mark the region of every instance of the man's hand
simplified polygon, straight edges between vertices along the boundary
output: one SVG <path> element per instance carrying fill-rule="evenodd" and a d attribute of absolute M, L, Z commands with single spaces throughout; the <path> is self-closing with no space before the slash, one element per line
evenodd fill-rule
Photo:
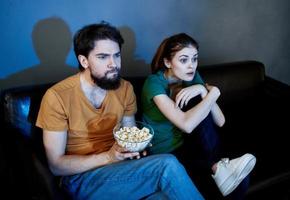
<path fill-rule="evenodd" d="M 107 151 L 109 161 L 112 163 L 121 161 L 129 158 L 132 159 L 135 157 L 138 159 L 140 158 L 140 153 L 138 152 L 129 152 L 124 148 L 120 146 L 115 142 L 114 144 L 109 151 Z"/>

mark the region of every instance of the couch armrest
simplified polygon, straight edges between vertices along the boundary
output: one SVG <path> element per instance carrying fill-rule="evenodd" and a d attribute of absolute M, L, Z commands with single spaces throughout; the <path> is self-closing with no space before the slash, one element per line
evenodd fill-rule
<path fill-rule="evenodd" d="M 41 186 L 42 190 L 38 190 L 37 197 L 42 199 L 59 200 L 66 200 L 70 199 L 67 193 L 62 189 L 61 188 L 59 182 L 59 177 L 54 176 L 46 165 L 45 165 L 35 156 L 33 156 L 33 164 L 36 170 L 37 182 L 42 185 Z"/>
<path fill-rule="evenodd" d="M 265 78 L 264 89 L 265 94 L 268 96 L 276 99 L 279 98 L 283 99 L 288 100 L 290 99 L 290 86 L 274 79 L 270 77 L 266 76 Z"/>
<path fill-rule="evenodd" d="M 57 179 L 50 171 L 45 161 L 41 160 L 37 157 L 38 152 L 34 150 L 30 140 L 22 135 L 17 128 L 5 124 L 2 128 L 3 133 L 2 139 L 0 144 L 1 156 L 1 160 L 3 161 L 4 165 L 1 164 L 1 178 L 3 176 L 3 182 L 7 190 L 3 192 L 10 192 L 9 197 L 11 198 L 15 197 L 15 199 L 29 199 L 52 200 L 56 199 L 59 200 L 64 200 L 68 198 L 65 192 L 60 188 L 58 184 Z"/>

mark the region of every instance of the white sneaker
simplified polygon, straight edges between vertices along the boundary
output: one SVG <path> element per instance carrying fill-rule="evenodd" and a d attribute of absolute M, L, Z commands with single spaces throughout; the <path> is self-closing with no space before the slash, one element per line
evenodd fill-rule
<path fill-rule="evenodd" d="M 222 160 L 217 163 L 217 168 L 216 173 L 212 176 L 216 183 L 223 196 L 225 196 L 231 193 L 242 181 L 251 171 L 254 167 L 256 162 L 256 157 L 251 154 L 244 154 L 244 155 L 238 158 L 231 160 L 227 158 L 220 159 Z"/>

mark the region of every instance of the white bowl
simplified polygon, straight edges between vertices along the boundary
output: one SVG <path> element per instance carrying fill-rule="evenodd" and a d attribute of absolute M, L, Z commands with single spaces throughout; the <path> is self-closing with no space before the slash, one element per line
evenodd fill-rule
<path fill-rule="evenodd" d="M 150 143 L 154 135 L 154 131 L 152 127 L 149 125 L 139 121 L 136 121 L 136 126 L 134 127 L 125 127 L 121 124 L 120 123 L 115 126 L 113 130 L 114 137 L 118 144 L 119 145 L 125 148 L 130 152 L 139 152 L 144 150 Z"/>

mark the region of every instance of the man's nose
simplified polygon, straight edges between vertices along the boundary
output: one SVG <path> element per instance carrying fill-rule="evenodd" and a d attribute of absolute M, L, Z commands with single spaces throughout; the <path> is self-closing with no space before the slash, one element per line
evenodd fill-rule
<path fill-rule="evenodd" d="M 109 68 L 113 68 L 117 66 L 116 62 L 114 58 L 115 57 L 111 57 L 109 61 L 108 66 Z"/>

